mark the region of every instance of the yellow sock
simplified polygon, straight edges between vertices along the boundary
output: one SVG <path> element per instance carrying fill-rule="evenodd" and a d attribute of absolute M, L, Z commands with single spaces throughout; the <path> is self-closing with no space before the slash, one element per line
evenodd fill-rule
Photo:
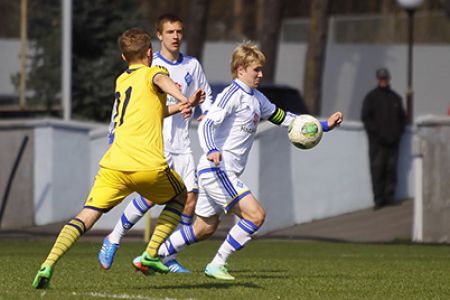
<path fill-rule="evenodd" d="M 156 257 L 160 246 L 171 234 L 175 230 L 179 223 L 181 218 L 181 214 L 185 206 L 173 200 L 167 204 L 157 221 L 155 229 L 147 246 L 146 252 L 150 254 L 152 257 Z"/>
<path fill-rule="evenodd" d="M 62 229 L 59 234 L 47 258 L 43 264 L 44 265 L 53 267 L 60 258 L 66 252 L 71 248 L 78 239 L 85 231 L 85 225 L 81 220 L 74 218 L 67 223 Z"/>

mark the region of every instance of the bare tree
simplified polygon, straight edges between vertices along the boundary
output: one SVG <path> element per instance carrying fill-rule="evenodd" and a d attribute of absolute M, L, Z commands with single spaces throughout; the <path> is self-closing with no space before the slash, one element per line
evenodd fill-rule
<path fill-rule="evenodd" d="M 308 44 L 305 61 L 304 84 L 304 95 L 305 103 L 309 110 L 313 114 L 319 114 L 321 107 L 321 95 L 323 72 L 325 63 L 326 47 L 328 32 L 329 4 L 329 0 L 312 0 L 310 12 L 310 22 Z"/>
<path fill-rule="evenodd" d="M 259 35 L 260 47 L 266 57 L 266 63 L 264 69 L 264 82 L 274 82 L 275 74 L 276 61 L 278 49 L 280 27 L 281 29 L 282 14 L 285 1 L 283 0 L 263 0 L 261 9 L 263 10 L 262 15 L 262 26 Z"/>
<path fill-rule="evenodd" d="M 255 34 L 256 19 L 255 16 L 255 0 L 233 0 L 233 37 L 239 40 L 246 39 L 250 39 L 254 38 Z"/>
<path fill-rule="evenodd" d="M 210 0 L 190 0 L 187 34 L 187 54 L 191 55 L 195 57 L 201 62 L 202 59 L 203 50 L 206 36 L 207 19 L 208 15 Z"/>

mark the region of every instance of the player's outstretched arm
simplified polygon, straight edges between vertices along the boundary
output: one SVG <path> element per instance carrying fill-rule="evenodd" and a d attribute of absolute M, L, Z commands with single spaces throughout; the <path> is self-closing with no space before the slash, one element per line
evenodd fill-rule
<path fill-rule="evenodd" d="M 206 94 L 204 90 L 202 89 L 197 89 L 191 96 L 188 101 L 191 106 L 196 106 L 204 102 L 206 98 Z"/>
<path fill-rule="evenodd" d="M 153 78 L 153 83 L 157 86 L 164 92 L 172 96 L 176 99 L 181 102 L 188 102 L 188 99 L 184 96 L 176 85 L 170 77 L 165 74 L 159 73 L 160 74 L 156 74 Z"/>
<path fill-rule="evenodd" d="M 338 126 L 342 123 L 343 119 L 343 114 L 340 112 L 336 112 L 330 116 L 327 120 L 328 126 L 328 130 L 331 130 Z"/>
<path fill-rule="evenodd" d="M 182 113 L 185 119 L 191 116 L 192 112 L 192 110 L 190 104 L 187 102 L 180 102 L 176 104 L 167 105 L 165 108 L 164 115 L 164 117 L 170 116 L 177 113 Z"/>

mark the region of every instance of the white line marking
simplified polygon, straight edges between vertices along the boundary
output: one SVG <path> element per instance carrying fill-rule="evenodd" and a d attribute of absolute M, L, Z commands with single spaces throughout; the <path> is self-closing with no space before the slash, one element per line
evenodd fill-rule
<path fill-rule="evenodd" d="M 99 298 L 120 299 L 129 299 L 134 300 L 132 299 L 139 300 L 177 300 L 177 298 L 167 298 L 169 297 L 162 298 L 158 298 L 141 295 L 118 294 L 113 294 L 97 292 L 80 293 L 72 292 L 73 297 L 74 296 L 80 296 L 80 295 L 93 297 L 95 298 Z M 188 298 L 190 299 L 185 299 L 188 300 L 196 300 L 193 298 Z"/>

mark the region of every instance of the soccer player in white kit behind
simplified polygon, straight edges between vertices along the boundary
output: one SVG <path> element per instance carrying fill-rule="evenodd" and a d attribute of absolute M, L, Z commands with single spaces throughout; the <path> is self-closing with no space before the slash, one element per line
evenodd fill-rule
<path fill-rule="evenodd" d="M 232 57 L 231 68 L 234 81 L 219 94 L 210 108 L 208 113 L 201 122 L 198 129 L 199 139 L 205 154 L 200 158 L 198 166 L 199 196 L 195 210 L 196 218 L 193 224 L 176 231 L 160 246 L 158 254 L 162 257 L 169 256 L 179 252 L 186 246 L 208 238 L 215 232 L 220 221 L 220 216 L 230 212 L 240 217 L 240 221 L 231 228 L 226 238 L 213 259 L 206 267 L 205 274 L 210 277 L 224 280 L 234 280 L 227 270 L 227 261 L 230 255 L 244 246 L 262 225 L 265 219 L 265 211 L 246 185 L 238 178 L 244 171 L 249 153 L 253 143 L 258 123 L 262 119 L 266 119 L 277 125 L 288 127 L 296 115 L 279 108 L 268 100 L 262 93 L 257 90 L 263 76 L 262 69 L 265 62 L 265 56 L 256 46 L 250 43 L 243 43 L 235 49 Z M 337 112 L 321 123 L 324 131 L 328 131 L 339 125 L 343 119 L 342 113 Z"/>
<path fill-rule="evenodd" d="M 201 108 L 204 113 L 211 102 L 211 90 L 199 61 L 193 57 L 187 56 L 180 52 L 183 33 L 183 22 L 178 16 L 171 14 L 164 14 L 159 16 L 156 25 L 156 34 L 161 44 L 161 49 L 153 55 L 152 65 L 164 66 L 169 72 L 170 77 L 180 89 L 183 95 L 188 97 L 201 87 L 206 93 L 206 99 Z M 197 199 L 198 191 L 195 164 L 190 145 L 189 130 L 190 119 L 186 119 L 182 114 L 176 114 L 164 119 L 163 133 L 165 154 L 168 164 L 182 177 L 188 192 L 188 197 L 182 215 L 180 225 L 191 225 Z M 119 247 L 121 239 L 146 212 L 151 206 L 140 196 L 131 201 L 124 211 L 112 232 L 105 238 L 98 256 L 100 264 L 104 269 L 109 269 L 112 265 L 114 256 Z M 171 272 L 189 272 L 186 268 L 179 264 L 174 256 L 166 258 L 164 262 Z M 145 273 L 148 269 L 141 267 L 139 256 L 132 264 Z M 176 104 L 177 100 L 168 95 L 167 104 Z"/>

